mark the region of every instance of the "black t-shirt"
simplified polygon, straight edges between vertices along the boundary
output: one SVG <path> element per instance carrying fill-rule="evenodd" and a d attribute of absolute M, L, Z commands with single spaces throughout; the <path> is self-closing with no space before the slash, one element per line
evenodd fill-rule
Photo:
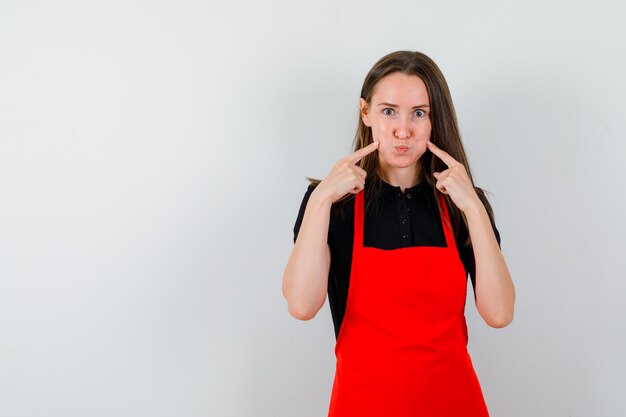
<path fill-rule="evenodd" d="M 406 247 L 419 246 L 429 246 L 446 247 L 446 242 L 437 204 L 431 190 L 424 181 L 402 192 L 400 188 L 381 181 L 382 185 L 380 191 L 379 202 L 374 209 L 366 211 L 364 222 L 364 246 L 390 250 Z M 331 259 L 328 280 L 328 297 L 335 330 L 335 336 L 338 337 L 340 328 L 345 312 L 347 300 L 352 258 L 354 227 L 354 198 L 350 198 L 338 211 L 337 206 L 331 209 L 327 243 L 330 247 Z M 468 232 L 464 228 L 455 239 L 460 258 L 475 290 L 475 262 L 472 248 L 464 245 Z M 309 186 L 303 198 L 294 228 L 294 243 L 297 237 L 307 204 L 314 187 Z M 492 219 L 492 226 L 499 245 L 501 237 Z M 368 189 L 366 185 L 364 200 L 368 201 Z"/>

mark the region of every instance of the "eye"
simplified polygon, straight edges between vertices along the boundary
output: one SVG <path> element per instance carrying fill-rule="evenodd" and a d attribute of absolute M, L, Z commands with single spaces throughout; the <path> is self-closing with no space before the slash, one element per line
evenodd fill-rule
<path fill-rule="evenodd" d="M 388 116 L 392 115 L 394 110 L 390 108 L 386 108 L 382 110 L 383 114 Z"/>
<path fill-rule="evenodd" d="M 419 109 L 415 111 L 415 115 L 418 117 L 424 117 L 426 114 L 424 110 L 419 110 Z"/>

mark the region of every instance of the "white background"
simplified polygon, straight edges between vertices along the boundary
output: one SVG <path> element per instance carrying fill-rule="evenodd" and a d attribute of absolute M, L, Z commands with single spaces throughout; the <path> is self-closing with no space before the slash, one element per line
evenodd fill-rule
<path fill-rule="evenodd" d="M 490 329 L 477 314 L 470 285 L 467 308 L 469 347 L 492 417 L 609 417 L 626 415 L 625 234 L 626 93 L 623 9 L 618 2 L 440 2 L 428 1 L 212 2 L 180 1 L 1 1 L 0 17 L 0 417 L 141 416 L 326 416 L 334 369 L 334 333 L 327 303 L 312 321 L 299 321 L 289 316 L 281 291 L 282 272 L 292 246 L 292 228 L 309 176 L 323 177 L 335 160 L 350 151 L 361 84 L 369 68 L 383 55 L 398 49 L 420 50 L 434 58 L 448 79 L 476 183 L 490 192 L 505 256 L 518 292 L 515 321 L 504 329 Z"/>

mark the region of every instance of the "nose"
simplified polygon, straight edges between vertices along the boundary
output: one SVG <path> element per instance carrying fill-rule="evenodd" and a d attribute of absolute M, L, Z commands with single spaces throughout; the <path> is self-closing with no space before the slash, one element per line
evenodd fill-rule
<path fill-rule="evenodd" d="M 411 135 L 410 121 L 405 117 L 403 117 L 398 121 L 398 125 L 396 126 L 395 135 L 398 139 L 405 139 L 410 137 Z"/>

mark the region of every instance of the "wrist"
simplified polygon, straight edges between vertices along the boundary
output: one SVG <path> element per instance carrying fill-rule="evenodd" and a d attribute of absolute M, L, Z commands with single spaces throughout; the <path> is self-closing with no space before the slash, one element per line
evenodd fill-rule
<path fill-rule="evenodd" d="M 331 196 L 329 196 L 327 192 L 325 192 L 324 188 L 318 185 L 313 191 L 310 196 L 309 201 L 316 206 L 322 208 L 330 207 L 333 202 Z"/>
<path fill-rule="evenodd" d="M 470 207 L 465 210 L 464 213 L 468 220 L 469 221 L 472 219 L 488 216 L 486 209 L 480 199 L 477 199 L 474 204 L 470 205 Z"/>

